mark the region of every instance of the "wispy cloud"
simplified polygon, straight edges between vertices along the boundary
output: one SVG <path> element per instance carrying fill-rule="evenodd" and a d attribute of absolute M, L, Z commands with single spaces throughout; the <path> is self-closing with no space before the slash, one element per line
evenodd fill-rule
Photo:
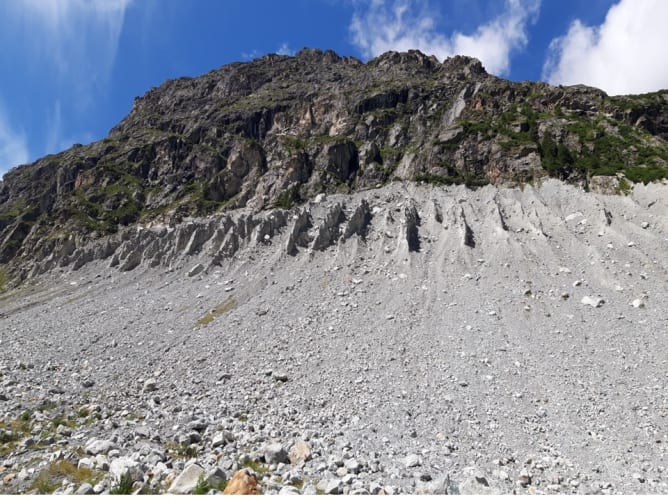
<path fill-rule="evenodd" d="M 18 131 L 12 128 L 8 117 L 1 102 L 0 105 L 0 178 L 11 168 L 27 162 L 29 158 L 29 153 L 27 143 L 27 139 L 24 131 Z"/>
<path fill-rule="evenodd" d="M 510 57 L 512 52 L 523 49 L 528 41 L 527 28 L 529 24 L 535 21 L 540 8 L 540 0 L 506 0 L 504 11 L 498 16 L 481 25 L 471 35 L 458 32 L 447 34 L 439 32 L 434 20 L 441 15 L 437 7 L 426 0 L 372 0 L 368 2 L 359 3 L 349 27 L 353 42 L 360 50 L 365 57 L 373 57 L 390 50 L 399 50 L 418 49 L 425 53 L 435 55 L 441 59 L 458 54 L 476 57 L 482 61 L 488 71 L 505 76 L 510 70 Z"/>
<path fill-rule="evenodd" d="M 2 117 L 0 144 L 2 151 L 0 170 L 8 165 L 28 161 L 26 131 L 33 156 L 57 151 L 70 144 L 62 136 L 89 137 L 85 133 L 62 132 L 81 116 L 89 116 L 94 103 L 106 95 L 114 67 L 127 9 L 133 0 L 2 0 L 0 24 L 0 39 L 12 47 L 10 53 L 20 67 L 15 69 L 31 80 L 26 86 L 26 92 L 34 92 L 37 98 L 30 109 L 26 110 L 20 95 L 14 95 L 18 90 L 10 85 L 0 98 L 15 107 Z M 22 128 L 9 122 L 10 116 L 13 121 L 22 116 Z M 37 132 L 47 128 L 42 138 L 35 137 Z M 33 150 L 35 143 L 45 145 L 37 150 Z"/>
<path fill-rule="evenodd" d="M 668 31 L 665 26 L 668 15 L 668 3 L 664 0 L 622 0 L 609 9 L 604 22 L 598 26 L 586 26 L 579 20 L 574 21 L 565 36 L 552 40 L 549 56 L 543 69 L 543 78 L 553 84 L 575 84 L 582 83 L 601 88 L 611 94 L 621 94 L 649 92 L 668 87 L 668 66 L 666 62 L 665 49 L 668 45 Z"/>
<path fill-rule="evenodd" d="M 90 92 L 106 85 L 115 61 L 126 11 L 132 0 L 6 0 L 3 4 L 5 16 L 11 19 L 15 31 L 16 43 L 22 44 L 22 50 L 42 68 L 48 68 L 61 84 L 70 84 L 75 92 Z"/>

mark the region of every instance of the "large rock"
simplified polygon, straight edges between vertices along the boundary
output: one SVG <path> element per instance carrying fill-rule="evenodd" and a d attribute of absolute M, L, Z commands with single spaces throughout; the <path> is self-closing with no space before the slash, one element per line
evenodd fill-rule
<path fill-rule="evenodd" d="M 295 464 L 302 464 L 310 460 L 312 456 L 312 452 L 310 446 L 306 442 L 302 440 L 298 440 L 290 449 L 289 453 L 289 457 L 290 463 Z"/>
<path fill-rule="evenodd" d="M 262 490 L 257 480 L 256 476 L 247 469 L 242 469 L 235 473 L 228 483 L 224 491 L 224 494 L 232 494 L 251 495 L 262 494 Z"/>
<path fill-rule="evenodd" d="M 120 457 L 112 460 L 109 466 L 109 472 L 111 477 L 115 482 L 119 482 L 124 476 L 129 475 L 133 481 L 141 481 L 143 477 L 143 472 L 139 463 L 130 457 Z"/>
<path fill-rule="evenodd" d="M 283 446 L 279 443 L 273 443 L 267 445 L 264 449 L 264 459 L 267 464 L 289 463 L 290 461 L 288 453 Z"/>
<path fill-rule="evenodd" d="M 206 472 L 202 467 L 196 464 L 189 464 L 178 476 L 170 486 L 167 492 L 170 494 L 190 494 L 194 490 L 201 478 L 203 478 Z"/>
<path fill-rule="evenodd" d="M 92 439 L 86 444 L 84 449 L 87 454 L 94 456 L 100 454 L 105 454 L 115 447 L 115 443 L 109 440 L 97 439 Z"/>

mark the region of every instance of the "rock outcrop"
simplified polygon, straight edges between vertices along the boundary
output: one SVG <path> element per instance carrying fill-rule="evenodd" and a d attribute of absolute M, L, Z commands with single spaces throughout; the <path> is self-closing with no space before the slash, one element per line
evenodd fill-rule
<path fill-rule="evenodd" d="M 301 205 L 319 194 L 348 193 L 380 186 L 394 180 L 477 186 L 488 184 L 521 185 L 550 175 L 606 193 L 627 192 L 632 182 L 659 180 L 668 174 L 668 139 L 666 94 L 662 92 L 640 96 L 610 97 L 599 90 L 582 86 L 556 87 L 541 83 L 507 81 L 487 74 L 478 60 L 457 56 L 442 62 L 416 51 L 386 53 L 366 63 L 328 51 L 305 49 L 293 56 L 268 55 L 247 63 L 230 64 L 199 77 L 172 80 L 136 99 L 129 114 L 101 141 L 72 148 L 9 171 L 0 184 L 0 262 L 12 277 L 24 276 L 24 269 L 50 269 L 54 263 L 77 266 L 116 254 L 121 268 L 131 270 L 149 254 L 156 265 L 171 259 L 158 253 L 153 242 L 190 217 L 248 209 L 247 220 L 196 228 L 178 235 L 176 252 L 196 253 L 203 243 L 215 238 L 220 259 L 235 253 L 251 226 L 268 235 L 284 222 L 258 219 L 257 213 Z M 315 235 L 310 241 L 317 250 L 367 224 L 368 212 L 363 208 L 335 233 L 327 233 L 341 215 L 334 207 L 323 227 L 300 216 L 299 228 L 313 224 Z M 124 242 L 138 238 L 143 242 L 140 251 Z M 288 242 L 290 254 L 304 242 Z M 138 228 L 153 228 L 137 238 Z"/>

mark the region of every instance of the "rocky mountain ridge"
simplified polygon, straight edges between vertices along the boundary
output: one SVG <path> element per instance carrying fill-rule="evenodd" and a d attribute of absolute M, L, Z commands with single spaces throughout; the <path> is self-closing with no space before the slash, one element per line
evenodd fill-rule
<path fill-rule="evenodd" d="M 117 241 L 147 225 L 170 226 L 195 216 L 246 208 L 250 214 L 275 209 L 278 215 L 323 193 L 349 193 L 380 186 L 395 180 L 475 186 L 490 184 L 517 186 L 551 176 L 607 193 L 629 191 L 631 184 L 668 178 L 668 94 L 661 92 L 639 96 L 611 97 L 599 90 L 585 87 L 555 87 L 541 83 L 505 81 L 486 73 L 479 61 L 464 57 L 449 58 L 442 63 L 417 51 L 387 53 L 366 63 L 328 51 L 305 49 L 293 56 L 268 55 L 248 63 L 232 63 L 200 77 L 172 80 L 136 99 L 130 113 L 102 141 L 78 146 L 9 171 L 0 184 L 0 262 L 11 276 L 20 279 L 42 272 L 64 255 L 68 264 L 80 262 L 93 241 Z"/>

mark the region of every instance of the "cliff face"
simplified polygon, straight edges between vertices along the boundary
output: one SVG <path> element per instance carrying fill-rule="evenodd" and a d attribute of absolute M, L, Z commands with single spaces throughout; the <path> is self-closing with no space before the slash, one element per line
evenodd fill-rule
<path fill-rule="evenodd" d="M 304 49 L 294 57 L 269 55 L 248 63 L 231 64 L 197 78 L 172 80 L 136 99 L 131 111 L 103 140 L 46 157 L 8 172 L 0 186 L 0 261 L 12 275 L 25 275 L 26 265 L 56 252 L 63 255 L 132 224 L 158 222 L 172 225 L 186 217 L 246 207 L 252 212 L 273 208 L 287 209 L 322 193 L 359 191 L 399 179 L 474 186 L 492 184 L 517 185 L 550 176 L 608 191 L 624 191 L 629 182 L 651 181 L 668 177 L 668 91 L 639 96 L 611 97 L 599 90 L 582 86 L 557 87 L 531 82 L 514 83 L 489 75 L 475 58 L 455 57 L 441 63 L 416 51 L 387 53 L 366 63 L 327 51 Z"/>

